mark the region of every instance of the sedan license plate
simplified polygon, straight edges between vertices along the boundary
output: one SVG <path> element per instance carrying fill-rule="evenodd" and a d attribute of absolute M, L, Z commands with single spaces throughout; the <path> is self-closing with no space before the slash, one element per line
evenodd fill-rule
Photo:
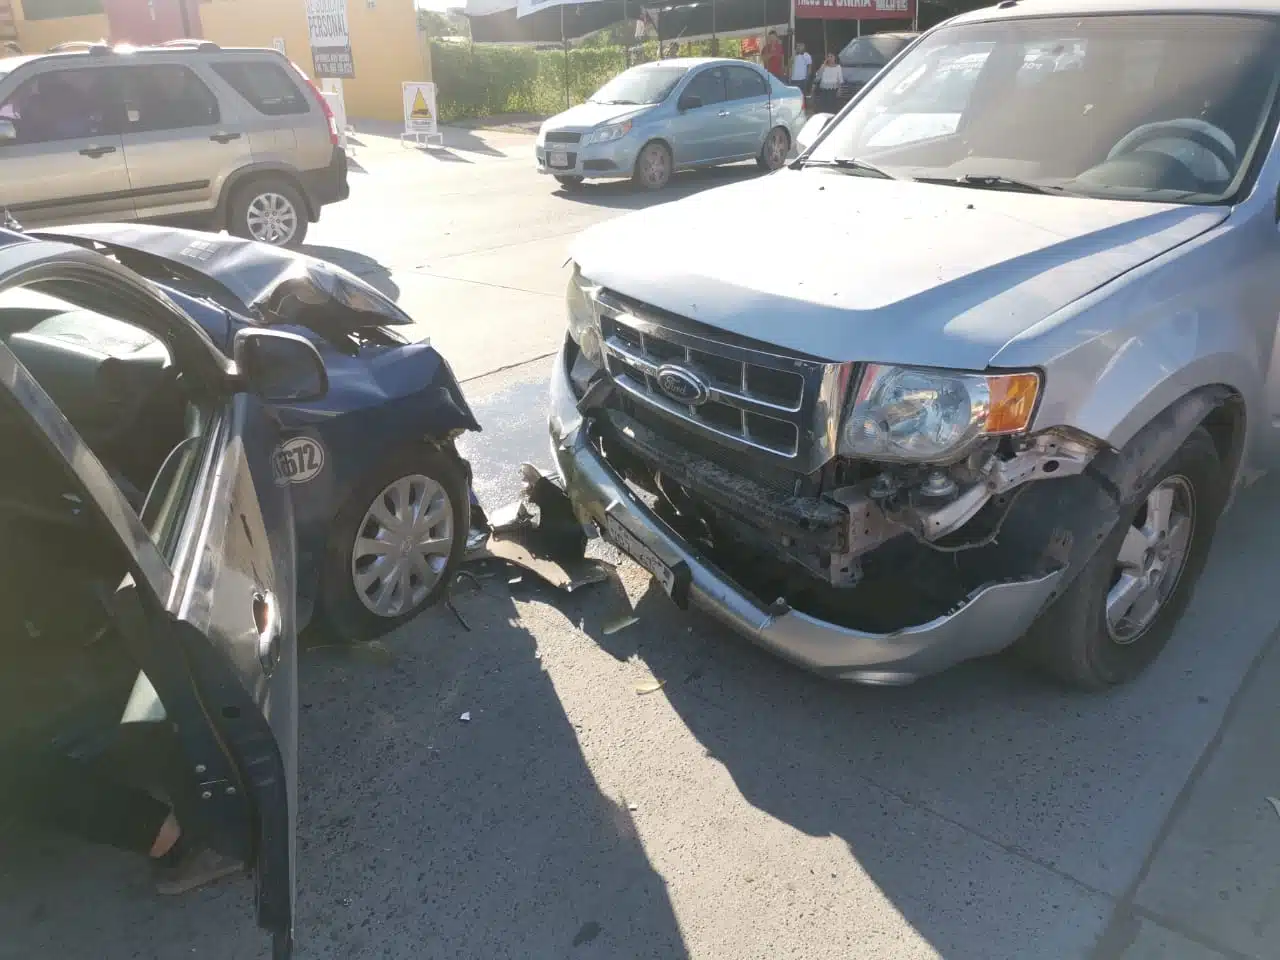
<path fill-rule="evenodd" d="M 648 547 L 644 544 L 612 516 L 607 516 L 604 533 L 605 539 L 621 550 L 656 578 L 668 594 L 675 597 L 679 580 L 677 572 L 667 565 Z"/>
<path fill-rule="evenodd" d="M 552 152 L 548 154 L 548 165 L 557 168 L 565 168 L 569 167 L 568 152 Z"/>

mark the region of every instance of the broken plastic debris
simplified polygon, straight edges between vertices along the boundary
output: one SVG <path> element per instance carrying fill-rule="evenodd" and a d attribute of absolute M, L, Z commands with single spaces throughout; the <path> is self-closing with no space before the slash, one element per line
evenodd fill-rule
<path fill-rule="evenodd" d="M 467 711 L 461 714 L 459 718 L 461 722 L 470 722 L 471 718 L 471 712 Z"/>
<path fill-rule="evenodd" d="M 661 689 L 665 684 L 665 680 L 660 680 L 654 679 L 636 685 L 635 689 L 636 695 L 645 695 L 656 692 Z"/>
<path fill-rule="evenodd" d="M 636 812 L 638 809 L 638 805 L 633 803 L 627 805 L 630 812 Z"/>
<path fill-rule="evenodd" d="M 1265 798 L 1272 806 L 1275 810 L 1278 816 L 1280 816 L 1280 799 L 1269 796 Z"/>
<path fill-rule="evenodd" d="M 607 623 L 603 628 L 603 635 L 608 636 L 614 634 L 638 622 L 638 617 L 628 614 Z"/>

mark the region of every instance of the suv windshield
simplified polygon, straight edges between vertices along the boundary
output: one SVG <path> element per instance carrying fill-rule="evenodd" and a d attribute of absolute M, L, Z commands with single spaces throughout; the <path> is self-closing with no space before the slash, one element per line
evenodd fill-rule
<path fill-rule="evenodd" d="M 852 39 L 838 55 L 838 60 L 841 65 L 849 68 L 870 67 L 882 67 L 895 57 L 913 38 L 899 35 L 880 37 L 872 36 Z"/>
<path fill-rule="evenodd" d="M 686 66 L 641 65 L 627 70 L 612 79 L 589 98 L 590 102 L 618 104 L 654 104 L 662 102 L 688 70 Z"/>
<path fill-rule="evenodd" d="M 1156 201 L 1217 202 L 1237 192 L 1246 177 L 1280 81 L 1280 25 L 1273 19 L 1244 16 L 1154 14 L 1031 19 L 957 25 L 936 30 L 873 84 L 812 151 L 811 160 L 826 164 L 857 159 L 897 178 L 934 180 L 970 188 L 1010 189 Z"/>

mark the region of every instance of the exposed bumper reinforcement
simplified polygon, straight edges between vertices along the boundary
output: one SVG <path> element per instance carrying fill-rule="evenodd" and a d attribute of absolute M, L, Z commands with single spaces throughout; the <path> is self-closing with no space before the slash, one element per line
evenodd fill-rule
<path fill-rule="evenodd" d="M 687 600 L 763 647 L 803 667 L 830 676 L 870 684 L 904 684 L 966 660 L 998 652 L 1019 639 L 1050 599 L 1063 575 L 1062 569 L 1037 578 L 991 584 L 975 590 L 953 612 L 930 621 L 886 634 L 869 633 L 819 620 L 781 604 L 764 606 L 693 549 L 641 502 L 589 442 L 568 379 L 563 352 L 552 373 L 550 427 L 553 455 L 568 494 L 581 518 L 604 528 L 608 516 L 672 569 L 687 570 Z"/>

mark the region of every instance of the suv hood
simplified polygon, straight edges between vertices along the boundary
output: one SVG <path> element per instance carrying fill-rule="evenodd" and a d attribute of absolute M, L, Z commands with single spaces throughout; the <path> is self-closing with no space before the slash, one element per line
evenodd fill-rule
<path fill-rule="evenodd" d="M 570 253 L 588 280 L 664 311 L 787 350 L 831 361 L 872 361 L 981 370 L 1011 338 L 1120 275 L 1220 224 L 1230 209 L 1033 195 L 878 179 L 813 169 L 789 170 L 631 214 L 591 228 L 576 240 Z"/>

